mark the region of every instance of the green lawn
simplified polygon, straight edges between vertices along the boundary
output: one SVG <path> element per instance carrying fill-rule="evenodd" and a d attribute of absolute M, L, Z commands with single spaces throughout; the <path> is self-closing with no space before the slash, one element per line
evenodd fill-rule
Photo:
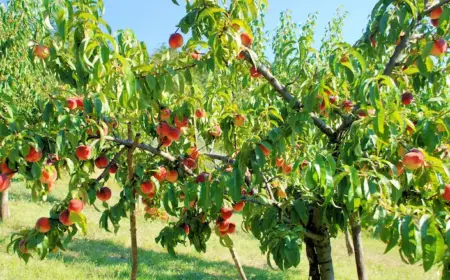
<path fill-rule="evenodd" d="M 89 224 L 89 231 L 86 236 L 78 235 L 67 251 L 53 254 L 46 260 L 31 259 L 27 265 L 16 256 L 6 252 L 10 232 L 33 226 L 37 218 L 47 215 L 52 202 L 65 196 L 67 188 L 63 182 L 59 182 L 49 199 L 50 202 L 40 205 L 33 203 L 23 184 L 15 183 L 10 189 L 10 201 L 11 219 L 0 225 L 0 279 L 38 279 L 65 280 L 74 279 L 78 280 L 91 279 L 129 279 L 129 252 L 130 242 L 127 228 L 129 220 L 123 220 L 121 229 L 117 235 L 105 232 L 98 227 L 99 214 L 92 206 L 85 209 Z M 196 253 L 193 248 L 181 246 L 177 248 L 178 258 L 171 258 L 154 240 L 164 224 L 160 222 L 148 223 L 143 218 L 143 212 L 138 219 L 139 269 L 139 279 L 238 279 L 229 251 L 220 245 L 217 237 L 213 236 L 208 244 L 208 251 L 205 255 Z M 401 262 L 398 253 L 394 250 L 384 256 L 384 245 L 378 241 L 366 237 L 364 242 L 367 268 L 371 279 L 437 279 L 436 269 L 425 274 L 421 266 L 409 266 Z M 266 257 L 260 253 L 257 241 L 250 235 L 238 230 L 232 237 L 246 273 L 249 279 L 308 279 L 308 264 L 304 251 L 300 267 L 284 272 L 271 270 L 266 263 Z M 353 257 L 347 256 L 343 237 L 333 241 L 333 259 L 337 279 L 357 279 Z M 240 217 L 236 214 L 232 219 L 239 221 Z M 118 191 L 113 188 L 113 192 L 117 195 Z"/>

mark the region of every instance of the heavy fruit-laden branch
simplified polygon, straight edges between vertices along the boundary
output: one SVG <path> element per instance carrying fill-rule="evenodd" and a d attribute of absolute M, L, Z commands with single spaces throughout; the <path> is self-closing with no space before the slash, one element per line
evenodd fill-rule
<path fill-rule="evenodd" d="M 417 17 L 417 19 L 413 19 L 408 29 L 398 45 L 395 50 L 387 65 L 386 66 L 383 74 L 387 76 L 391 75 L 392 72 L 402 51 L 406 48 L 409 40 L 416 26 L 424 17 L 425 16 L 435 9 L 440 7 L 448 3 L 450 3 L 450 0 L 444 0 L 439 3 L 432 6 L 423 11 L 423 13 L 419 14 Z"/>
<path fill-rule="evenodd" d="M 117 163 L 118 158 L 129 148 L 127 147 L 123 147 L 114 157 L 109 163 L 107 166 L 96 180 L 98 182 L 102 180 L 109 172 L 109 169 L 116 163 Z"/>

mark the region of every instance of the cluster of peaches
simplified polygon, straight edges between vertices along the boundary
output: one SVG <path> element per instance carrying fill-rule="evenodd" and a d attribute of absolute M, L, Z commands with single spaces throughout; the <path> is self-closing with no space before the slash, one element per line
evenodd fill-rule
<path fill-rule="evenodd" d="M 220 215 L 218 219 L 216 221 L 216 225 L 221 235 L 222 236 L 226 236 L 226 235 L 234 233 L 236 228 L 236 224 L 235 223 L 230 221 L 230 217 L 231 218 L 233 214 L 233 210 L 236 212 L 241 212 L 245 206 L 245 201 L 241 201 L 235 204 L 234 203 L 233 209 L 232 209 L 228 207 L 222 207 L 220 211 Z"/>

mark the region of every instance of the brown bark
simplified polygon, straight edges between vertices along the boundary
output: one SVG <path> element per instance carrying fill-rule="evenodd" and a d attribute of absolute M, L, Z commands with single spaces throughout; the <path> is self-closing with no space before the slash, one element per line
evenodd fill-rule
<path fill-rule="evenodd" d="M 0 221 L 6 221 L 9 217 L 10 216 L 8 204 L 8 190 L 6 190 L 1 193 L 1 198 L 0 217 Z"/>
<path fill-rule="evenodd" d="M 321 279 L 320 274 L 317 257 L 314 246 L 313 241 L 309 238 L 305 238 L 306 250 L 307 257 L 309 262 L 309 275 L 308 279 L 311 280 L 319 280 Z"/>
<path fill-rule="evenodd" d="M 133 187 L 132 196 L 132 201 L 130 205 L 130 224 L 131 246 L 131 258 L 132 262 L 131 277 L 130 275 L 131 280 L 137 280 L 138 264 L 137 240 L 136 217 L 136 192 Z M 130 148 L 129 148 L 127 157 L 128 169 L 128 180 L 130 184 L 133 180 L 134 176 L 133 159 L 133 153 L 139 140 L 140 135 L 137 133 L 135 140 Z M 128 137 L 132 142 L 132 134 L 131 123 L 128 123 Z"/>
<path fill-rule="evenodd" d="M 354 246 L 355 254 L 355 259 L 357 268 L 358 278 L 360 280 L 366 280 L 368 279 L 367 272 L 365 267 L 364 258 L 363 247 L 361 233 L 361 229 L 359 213 L 355 212 L 350 215 L 350 221 L 352 232 L 352 237 Z"/>
<path fill-rule="evenodd" d="M 334 271 L 331 252 L 331 246 L 330 239 L 328 231 L 326 227 L 321 224 L 320 208 L 314 208 L 313 211 L 311 227 L 313 232 L 320 235 L 324 238 L 316 239 L 312 239 L 312 240 L 317 258 L 321 280 L 334 280 Z"/>
<path fill-rule="evenodd" d="M 349 257 L 350 256 L 354 253 L 354 249 L 350 236 L 349 230 L 347 230 L 349 229 L 345 230 L 344 235 L 345 233 L 346 246 Z"/>
<path fill-rule="evenodd" d="M 236 269 L 237 269 L 240 276 L 241 280 L 247 280 L 247 279 L 242 266 L 239 259 L 237 254 L 233 247 L 229 247 L 230 252 L 232 256 L 233 260 L 235 264 Z"/>

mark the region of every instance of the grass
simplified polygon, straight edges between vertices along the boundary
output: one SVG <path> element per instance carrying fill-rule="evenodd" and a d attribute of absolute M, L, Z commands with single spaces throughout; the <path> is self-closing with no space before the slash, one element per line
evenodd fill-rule
<path fill-rule="evenodd" d="M 48 215 L 48 211 L 52 205 L 51 201 L 63 198 L 66 194 L 67 188 L 63 181 L 58 183 L 49 199 L 48 203 L 38 204 L 32 203 L 29 191 L 20 183 L 14 183 L 10 189 L 10 204 L 11 218 L 0 226 L 0 279 L 66 279 L 130 279 L 129 251 L 130 243 L 129 239 L 128 220 L 124 219 L 121 223 L 121 228 L 118 234 L 107 233 L 98 227 L 98 219 L 101 215 L 92 207 L 87 207 L 84 211 L 88 218 L 89 231 L 86 236 L 78 235 L 66 251 L 52 254 L 45 260 L 31 259 L 27 265 L 16 256 L 5 251 L 12 232 L 33 226 L 37 218 Z M 220 245 L 215 235 L 209 240 L 207 253 L 198 255 L 193 248 L 181 246 L 177 248 L 178 258 L 171 258 L 164 249 L 153 241 L 164 226 L 162 222 L 146 222 L 141 212 L 138 219 L 139 268 L 139 279 L 238 279 L 229 251 Z M 395 250 L 383 255 L 384 245 L 379 241 L 365 237 L 364 244 L 366 263 L 370 279 L 438 279 L 437 269 L 424 274 L 422 267 L 417 265 L 412 266 L 404 264 Z M 266 258 L 259 250 L 257 240 L 250 235 L 238 230 L 233 236 L 235 247 L 249 279 L 308 279 L 308 261 L 303 251 L 300 267 L 284 272 L 271 270 L 266 263 Z M 333 240 L 333 257 L 336 279 L 357 279 L 353 256 L 348 257 L 343 237 Z M 241 218 L 236 214 L 232 219 L 239 222 Z M 118 189 L 113 187 L 113 193 L 117 195 Z"/>

